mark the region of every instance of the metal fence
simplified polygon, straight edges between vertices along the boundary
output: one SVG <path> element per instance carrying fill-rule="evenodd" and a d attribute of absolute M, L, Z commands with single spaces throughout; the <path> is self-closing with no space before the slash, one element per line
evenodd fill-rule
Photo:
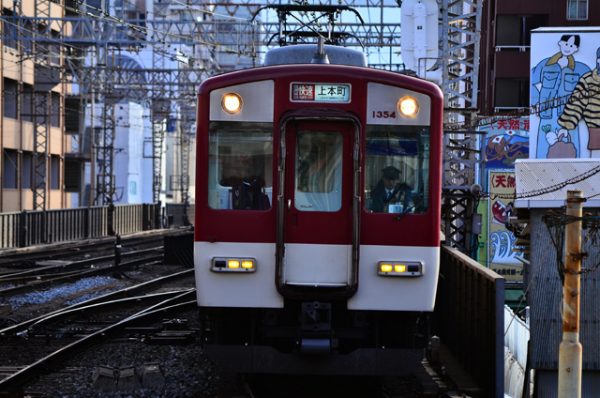
<path fill-rule="evenodd" d="M 435 333 L 439 334 L 443 343 L 459 361 L 467 372 L 473 377 L 482 392 L 481 397 L 504 397 L 504 343 L 503 339 L 504 313 L 504 278 L 455 249 L 444 246 L 441 255 L 441 272 L 435 312 Z"/>
<path fill-rule="evenodd" d="M 193 204 L 177 204 L 167 203 L 165 207 L 166 219 L 163 223 L 171 227 L 176 226 L 182 226 L 193 225 L 194 221 L 194 208 L 195 208 Z"/>
<path fill-rule="evenodd" d="M 46 244 L 106 236 L 113 234 L 126 234 L 160 228 L 160 206 L 156 204 L 140 204 L 136 205 L 119 205 L 112 207 L 95 207 L 51 210 L 45 211 L 29 211 L 5 213 L 0 213 L 0 249 L 7 248 L 25 247 L 38 244 Z"/>

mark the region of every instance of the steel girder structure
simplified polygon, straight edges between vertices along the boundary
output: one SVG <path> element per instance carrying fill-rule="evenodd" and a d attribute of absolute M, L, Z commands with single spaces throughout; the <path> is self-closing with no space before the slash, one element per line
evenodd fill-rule
<path fill-rule="evenodd" d="M 477 106 L 479 63 L 479 49 L 482 7 L 482 0 L 442 0 L 442 37 L 447 39 L 442 41 L 443 87 L 447 110 L 468 116 L 475 111 Z M 453 122 L 448 119 L 449 125 Z"/>
<path fill-rule="evenodd" d="M 155 4 L 154 18 L 150 20 L 125 20 L 109 15 L 103 10 L 73 9 L 69 10 L 80 15 L 75 17 L 51 18 L 49 14 L 36 14 L 33 18 L 20 16 L 28 25 L 40 27 L 39 34 L 30 36 L 23 35 L 20 40 L 56 44 L 66 47 L 95 50 L 95 58 L 104 60 L 103 67 L 83 68 L 78 62 L 68 62 L 69 72 L 81 86 L 83 95 L 93 96 L 92 103 L 103 103 L 101 110 L 102 129 L 107 136 L 97 143 L 95 157 L 97 161 L 96 202 L 102 204 L 111 204 L 115 190 L 112 166 L 111 146 L 114 140 L 114 123 L 109 106 L 111 97 L 130 94 L 149 87 L 153 122 L 153 167 L 155 174 L 153 185 L 153 197 L 157 201 L 160 179 L 163 127 L 167 110 L 165 100 L 175 100 L 184 107 L 195 94 L 195 87 L 207 71 L 195 67 L 173 70 L 165 68 L 164 60 L 168 55 L 168 45 L 204 46 L 220 52 L 256 56 L 256 48 L 265 48 L 266 40 L 280 31 L 279 23 L 263 22 L 255 24 L 245 20 L 221 18 L 211 14 L 210 10 L 220 6 L 232 17 L 243 6 L 251 13 L 266 5 L 279 2 L 220 2 L 188 1 L 184 4 L 177 2 L 193 11 L 208 12 L 211 17 L 203 20 L 195 19 L 190 20 L 167 18 L 172 2 L 166 1 Z M 370 23 L 363 25 L 356 23 L 337 25 L 340 32 L 347 33 L 344 44 L 351 46 L 377 47 L 386 46 L 399 47 L 399 24 Z M 153 46 L 153 70 L 139 71 L 112 69 L 108 62 L 115 51 L 139 47 Z M 355 7 L 398 8 L 396 1 L 349 1 L 346 5 Z M 190 128 L 188 119 L 194 118 L 189 109 L 183 118 L 184 138 Z M 72 32 L 69 36 L 62 35 L 53 39 L 51 26 L 63 32 Z M 141 79 L 129 79 L 133 75 L 146 75 L 148 86 L 144 88 Z M 128 28 L 144 35 L 143 42 L 138 35 L 123 34 Z M 286 26 L 291 30 L 298 30 L 302 24 L 291 23 Z M 259 43 L 255 42 L 260 37 L 264 40 Z M 333 6 L 339 2 L 328 1 Z M 38 118 L 42 124 L 42 113 Z M 183 175 L 181 181 L 188 181 Z"/>
<path fill-rule="evenodd" d="M 442 39 L 442 50 L 443 79 L 442 88 L 445 95 L 445 127 L 446 125 L 443 193 L 444 197 L 444 227 L 447 243 L 468 254 L 473 253 L 473 216 L 478 210 L 474 208 L 478 202 L 477 192 L 473 188 L 477 182 L 478 172 L 481 165 L 480 142 L 476 132 L 465 130 L 465 126 L 469 126 L 475 115 L 477 104 L 479 65 L 479 51 L 482 5 L 482 0 L 442 0 Z"/>
<path fill-rule="evenodd" d="M 167 99 L 168 93 L 176 93 L 177 91 L 168 89 L 168 86 L 163 83 L 158 79 L 151 79 L 149 86 L 151 90 L 150 98 L 151 102 L 150 106 L 152 135 L 152 157 L 153 177 L 152 194 L 154 203 L 159 203 L 162 184 L 162 160 L 164 140 L 170 109 L 170 101 Z M 160 70 L 165 70 L 167 62 L 166 56 L 167 44 L 164 38 L 154 45 L 156 45 L 155 51 L 152 52 L 152 63 L 153 69 Z M 161 3 L 155 2 L 155 21 L 166 22 L 168 2 Z M 161 74 L 163 78 L 168 76 Z M 155 37 L 152 34 L 148 37 Z M 168 80 L 170 83 L 174 80 Z"/>
<path fill-rule="evenodd" d="M 45 211 L 47 207 L 47 194 L 48 162 L 49 158 L 48 149 L 48 143 L 50 128 L 51 89 L 56 83 L 52 85 L 52 67 L 50 63 L 50 55 L 47 48 L 42 47 L 39 39 L 49 37 L 52 33 L 40 32 L 33 29 L 33 36 L 36 40 L 33 49 L 33 56 L 36 61 L 35 68 L 38 73 L 34 73 L 33 108 L 33 122 L 34 134 L 33 157 L 33 210 Z M 47 19 L 50 15 L 50 0 L 35 0 L 34 13 L 36 18 Z M 44 225 L 40 230 L 45 231 Z"/>
<path fill-rule="evenodd" d="M 70 38 L 61 38 L 63 44 L 74 46 L 98 46 L 97 31 L 105 32 L 102 43 L 108 48 L 127 48 L 133 46 L 151 46 L 155 49 L 152 70 L 111 70 L 108 66 L 104 72 L 110 81 L 129 82 L 120 89 L 133 91 L 144 88 L 141 80 L 127 78 L 134 74 L 144 74 L 151 92 L 153 120 L 157 134 L 153 143 L 154 170 L 157 176 L 160 168 L 159 157 L 162 146 L 159 120 L 164 120 L 165 107 L 161 100 L 196 96 L 184 87 L 194 87 L 215 66 L 171 69 L 165 67 L 166 44 L 181 44 L 196 48 L 200 46 L 216 51 L 251 55 L 256 54 L 256 47 L 262 45 L 264 49 L 268 40 L 281 31 L 280 24 L 264 20 L 253 24 L 248 21 L 231 20 L 212 13 L 215 7 L 221 7 L 230 16 L 234 16 L 241 6 L 253 12 L 264 6 L 280 2 L 236 1 L 234 5 L 230 2 L 206 2 L 193 0 L 181 5 L 208 14 L 210 18 L 186 20 L 175 20 L 159 16 L 165 12 L 169 2 L 161 12 L 155 12 L 154 20 L 134 21 L 124 21 L 104 15 L 55 19 L 50 22 L 64 26 L 68 24 L 73 34 Z M 445 69 L 443 87 L 448 96 L 446 110 L 460 116 L 446 119 L 447 125 L 454 127 L 462 124 L 464 118 L 468 119 L 475 106 L 477 97 L 478 53 L 478 29 L 481 18 L 481 1 L 458 0 L 439 0 L 442 6 L 442 41 L 443 54 L 440 60 Z M 381 22 L 362 25 L 358 23 L 341 23 L 337 25 L 339 31 L 347 33 L 344 44 L 352 46 L 400 48 L 400 23 L 387 23 Z M 455 192 L 455 188 L 466 192 L 473 182 L 463 179 L 463 183 L 456 184 L 466 167 L 445 167 L 448 172 L 445 183 L 448 192 Z M 347 6 L 378 8 L 383 22 L 384 10 L 398 8 L 398 1 L 344 1 Z M 131 28 L 145 33 L 144 42 L 115 34 L 126 24 Z M 301 24 L 287 24 L 286 29 L 293 31 L 300 28 Z M 157 196 L 159 178 L 154 180 L 154 196 Z M 320 1 L 320 4 L 339 5 L 338 1 Z M 458 211 L 459 216 L 451 219 L 460 219 L 466 213 Z M 260 44 L 254 45 L 257 36 L 261 37 Z M 253 40 L 239 40 L 250 35 Z M 131 85 L 131 81 L 140 82 Z"/>
<path fill-rule="evenodd" d="M 473 223 L 473 216 L 477 213 L 478 195 L 478 186 L 474 184 L 477 180 L 481 161 L 479 146 L 479 135 L 471 131 L 452 131 L 446 133 L 444 137 L 445 156 L 444 163 L 443 208 L 444 230 L 446 242 L 464 252 L 470 255 L 475 249 L 472 244 L 474 241 L 473 234 L 478 232 Z"/>

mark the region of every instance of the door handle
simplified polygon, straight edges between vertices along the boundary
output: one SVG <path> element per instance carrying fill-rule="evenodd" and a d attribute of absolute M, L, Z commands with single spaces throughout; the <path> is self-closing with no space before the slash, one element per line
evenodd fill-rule
<path fill-rule="evenodd" d="M 287 204 L 288 210 L 291 209 L 292 200 L 290 199 L 288 199 Z"/>

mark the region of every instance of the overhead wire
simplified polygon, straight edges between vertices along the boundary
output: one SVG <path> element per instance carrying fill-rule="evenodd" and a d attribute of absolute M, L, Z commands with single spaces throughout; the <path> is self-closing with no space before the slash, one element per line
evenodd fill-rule
<path fill-rule="evenodd" d="M 40 57 L 40 53 L 43 53 L 43 57 L 54 58 L 58 59 L 62 58 L 68 61 L 82 61 L 88 58 L 87 56 L 75 56 L 64 52 L 56 53 L 51 50 L 51 44 L 47 46 L 41 46 L 33 41 L 30 47 L 31 54 L 20 57 L 19 61 L 11 66 L 17 68 L 19 63 L 21 63 L 27 59 Z M 7 17 L 1 15 L 0 20 L 5 23 L 16 28 L 15 32 L 28 33 L 33 36 L 41 34 L 28 28 L 23 24 L 19 24 L 12 21 L 13 16 Z M 73 49 L 79 52 L 84 52 L 85 48 L 64 42 L 64 39 L 51 37 L 43 37 L 46 43 L 52 43 L 56 46 L 60 46 Z M 145 74 L 151 72 L 144 69 L 140 70 L 123 68 L 115 68 L 112 70 L 135 73 L 140 72 Z M 167 56 L 176 61 L 177 54 L 168 53 L 160 48 L 154 48 L 153 51 Z M 183 68 L 177 68 L 172 71 L 179 73 L 184 73 L 189 69 Z M 84 69 L 94 70 L 97 66 L 80 66 Z M 67 65 L 57 65 L 57 67 L 66 68 L 70 67 Z M 97 94 L 97 90 L 91 90 L 90 94 Z M 149 85 L 156 85 L 152 82 L 148 82 Z M 199 72 L 195 68 L 192 72 Z M 15 48 L 15 51 L 19 51 L 19 48 Z M 22 43 L 20 47 L 25 47 Z M 161 82 L 162 86 L 166 82 Z M 16 41 L 20 40 L 17 36 Z M 180 92 L 186 94 L 182 91 Z"/>
<path fill-rule="evenodd" d="M 515 199 L 524 199 L 558 191 L 567 186 L 572 185 L 585 180 L 599 173 L 600 173 L 600 164 L 578 175 L 544 188 L 513 194 L 497 194 L 489 192 L 480 192 L 477 196 L 484 198 L 488 197 L 494 199 L 494 198 Z M 600 195 L 600 194 L 592 195 L 595 196 Z"/>
<path fill-rule="evenodd" d="M 530 116 L 539 114 L 544 111 L 557 109 L 563 107 L 568 104 L 569 101 L 573 94 L 569 94 L 567 95 L 559 96 L 533 105 L 520 108 L 523 110 L 510 113 L 511 112 L 504 113 L 500 115 L 491 116 L 485 116 L 474 122 L 474 124 L 470 127 L 479 127 L 492 126 L 498 122 Z M 583 95 L 580 93 L 577 94 L 577 99 L 588 100 L 597 96 L 598 92 L 594 92 Z"/>
<path fill-rule="evenodd" d="M 132 23 L 120 18 L 114 16 L 102 9 L 88 5 L 79 0 L 77 0 L 77 4 L 85 4 L 85 6 L 98 12 L 99 15 L 89 12 L 82 12 L 81 10 L 67 6 L 65 8 L 77 14 L 99 20 L 114 22 L 140 32 L 140 33 L 162 35 L 173 38 L 182 40 L 185 39 L 190 39 L 191 35 L 183 35 L 170 32 Z M 234 50 L 219 43 L 207 41 L 199 38 L 192 38 L 196 43 L 214 47 L 224 52 L 240 55 L 248 55 L 238 50 Z M 146 20 L 146 24 L 153 23 L 159 23 L 155 21 Z M 158 40 L 163 44 L 167 44 L 167 40 Z M 174 23 L 174 21 L 167 21 L 164 23 Z"/>
<path fill-rule="evenodd" d="M 193 4 L 186 4 L 180 1 L 176 0 L 171 0 L 173 3 L 185 6 L 188 10 L 200 12 L 207 15 L 216 16 L 222 18 L 227 18 L 251 23 L 251 20 L 248 18 L 236 17 L 232 15 L 221 14 L 216 12 L 200 8 L 195 8 L 201 6 Z"/>
<path fill-rule="evenodd" d="M 145 30 L 147 35 L 151 31 L 160 34 L 181 40 L 187 39 L 207 45 L 213 46 L 220 49 L 220 51 L 227 53 L 233 53 L 239 55 L 247 55 L 242 52 L 232 50 L 216 43 L 212 43 L 200 40 L 197 40 L 190 35 L 178 35 L 156 29 L 150 29 L 140 25 L 135 25 L 114 17 L 107 13 L 97 8 L 88 5 L 87 7 L 95 9 L 104 13 L 104 19 L 92 13 L 85 13 L 71 7 L 65 6 L 65 8 L 82 16 L 105 20 L 127 26 L 133 29 Z M 161 45 L 170 44 L 164 40 L 159 44 L 140 40 L 140 45 L 152 47 L 152 51 L 168 57 L 173 61 L 180 62 L 178 58 L 182 54 L 178 51 L 174 53 L 168 51 L 161 47 Z M 77 46 L 73 44 L 65 42 L 64 38 L 44 37 L 44 41 L 59 46 L 70 48 L 74 50 L 84 52 L 88 46 Z M 23 32 L 29 33 L 33 37 L 41 34 L 25 27 L 24 25 L 13 22 L 16 16 L 6 16 L 2 15 L 0 18 L 1 21 L 10 25 Z M 49 57 L 55 57 L 62 56 L 70 60 L 80 60 L 84 57 L 77 57 L 70 54 L 62 53 L 63 54 L 52 53 L 50 49 L 35 44 L 32 39 L 32 48 L 35 46 L 36 51 L 43 51 Z M 22 57 L 20 61 L 37 56 L 32 53 Z M 31 20 L 31 18 L 22 18 L 26 20 Z M 169 45 L 176 46 L 173 43 Z"/>

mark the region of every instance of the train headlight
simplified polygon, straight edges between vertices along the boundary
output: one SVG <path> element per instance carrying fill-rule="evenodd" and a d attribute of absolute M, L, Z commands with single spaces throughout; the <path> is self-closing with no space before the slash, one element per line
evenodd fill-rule
<path fill-rule="evenodd" d="M 227 93 L 223 95 L 221 103 L 224 111 L 230 114 L 236 114 L 240 112 L 242 108 L 243 104 L 242 98 L 239 94 L 235 93 Z"/>
<path fill-rule="evenodd" d="M 411 261 L 382 261 L 377 263 L 377 269 L 378 275 L 383 276 L 391 276 L 410 277 L 414 277 L 423 275 L 423 265 L 421 262 Z"/>
<path fill-rule="evenodd" d="M 411 118 L 415 118 L 419 111 L 419 105 L 417 100 L 413 97 L 410 96 L 406 96 L 399 99 L 397 106 L 398 110 L 404 117 Z"/>
<path fill-rule="evenodd" d="M 256 272 L 256 260 L 253 258 L 234 258 L 220 257 L 216 257 L 211 260 L 211 271 L 216 272 L 228 272 L 240 273 Z"/>

